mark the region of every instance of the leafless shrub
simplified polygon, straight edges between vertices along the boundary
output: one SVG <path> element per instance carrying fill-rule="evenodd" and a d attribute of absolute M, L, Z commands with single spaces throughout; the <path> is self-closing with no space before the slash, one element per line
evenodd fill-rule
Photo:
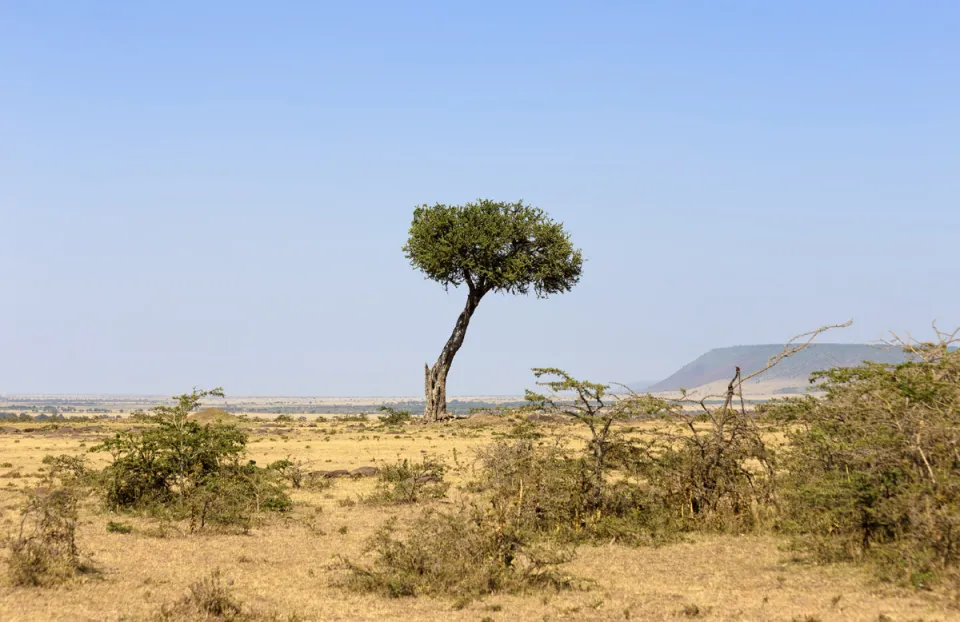
<path fill-rule="evenodd" d="M 12 584 L 20 586 L 47 587 L 68 581 L 89 567 L 83 563 L 76 542 L 79 503 L 82 495 L 82 490 L 78 478 L 83 476 L 85 470 L 81 459 L 66 456 L 48 457 L 43 460 L 48 468 L 41 485 L 28 493 L 28 499 L 21 513 L 21 520 L 18 534 L 10 544 L 8 571 Z"/>

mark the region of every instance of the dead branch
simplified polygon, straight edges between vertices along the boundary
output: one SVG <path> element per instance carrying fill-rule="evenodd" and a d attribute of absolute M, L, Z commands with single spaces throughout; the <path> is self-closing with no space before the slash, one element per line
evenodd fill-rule
<path fill-rule="evenodd" d="M 762 374 L 779 364 L 783 360 L 794 355 L 810 346 L 815 339 L 825 332 L 833 329 L 850 327 L 854 320 L 849 320 L 841 324 L 822 326 L 816 330 L 798 335 L 786 343 L 782 351 L 769 359 L 765 367 L 742 378 L 740 382 L 742 383 Z M 795 343 L 805 338 L 807 339 L 802 343 Z"/>

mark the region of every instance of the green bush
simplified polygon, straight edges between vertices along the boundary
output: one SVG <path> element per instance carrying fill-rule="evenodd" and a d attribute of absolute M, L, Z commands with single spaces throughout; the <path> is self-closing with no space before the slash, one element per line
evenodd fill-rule
<path fill-rule="evenodd" d="M 112 521 L 108 521 L 106 529 L 110 533 L 129 534 L 133 532 L 133 527 L 126 523 Z"/>
<path fill-rule="evenodd" d="M 108 506 L 115 510 L 141 510 L 177 519 L 188 519 L 194 529 L 211 525 L 249 528 L 255 515 L 264 510 L 284 511 L 290 508 L 290 501 L 281 485 L 281 476 L 277 470 L 259 468 L 252 461 L 243 462 L 248 435 L 235 426 L 216 423 L 202 425 L 187 418 L 204 396 L 223 394 L 218 390 L 196 392 L 177 397 L 177 406 L 156 408 L 148 420 L 155 426 L 137 433 L 127 432 L 119 433 L 90 450 L 110 453 L 113 461 L 99 475 L 98 482 Z"/>
<path fill-rule="evenodd" d="M 292 510 L 292 502 L 283 489 L 275 471 L 258 468 L 252 462 L 244 465 L 236 464 L 227 465 L 217 473 L 201 480 L 186 499 L 180 516 L 189 519 L 192 530 L 201 530 L 208 527 L 238 527 L 248 531 L 253 525 L 254 518 L 265 511 L 284 512 Z"/>
<path fill-rule="evenodd" d="M 792 399 L 767 407 L 769 415 L 787 424 L 789 446 L 780 490 L 784 509 L 781 523 L 784 530 L 801 536 L 797 543 L 823 560 L 878 560 L 884 576 L 898 581 L 928 584 L 932 579 L 956 578 L 960 559 L 960 397 L 960 354 L 944 342 L 905 345 L 912 359 L 900 365 L 869 364 L 854 368 L 841 368 L 815 374 L 814 379 L 826 392 L 824 399 Z"/>
<path fill-rule="evenodd" d="M 293 488 L 300 489 L 304 483 L 305 475 L 302 463 L 298 462 L 294 462 L 289 459 L 285 459 L 276 461 L 267 466 L 268 470 L 276 471 L 281 478 L 289 482 Z"/>
<path fill-rule="evenodd" d="M 411 413 L 406 410 L 397 410 L 388 406 L 381 406 L 380 411 L 386 413 L 380 417 L 380 423 L 386 426 L 396 426 L 405 424 L 411 421 L 412 417 Z"/>

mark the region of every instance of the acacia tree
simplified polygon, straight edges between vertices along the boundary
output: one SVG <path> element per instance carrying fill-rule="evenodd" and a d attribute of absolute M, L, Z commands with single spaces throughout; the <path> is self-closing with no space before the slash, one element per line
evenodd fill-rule
<path fill-rule="evenodd" d="M 415 208 L 408 241 L 403 250 L 410 262 L 430 279 L 440 283 L 446 288 L 467 285 L 467 301 L 451 335 L 434 365 L 425 364 L 425 421 L 436 421 L 446 417 L 446 381 L 453 359 L 463 344 L 467 328 L 482 298 L 489 292 L 527 294 L 532 290 L 538 298 L 569 291 L 579 281 L 583 261 L 581 251 L 574 247 L 562 224 L 551 220 L 543 210 L 519 202 L 511 203 L 480 199 L 464 205 L 422 205 Z"/>

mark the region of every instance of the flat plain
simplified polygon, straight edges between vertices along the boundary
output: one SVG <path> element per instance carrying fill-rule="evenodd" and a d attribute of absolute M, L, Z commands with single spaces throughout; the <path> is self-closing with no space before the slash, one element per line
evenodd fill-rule
<path fill-rule="evenodd" d="M 465 603 L 439 598 L 394 599 L 350 592 L 339 585 L 345 574 L 340 557 L 364 562 L 366 542 L 386 520 L 410 521 L 424 506 L 373 506 L 361 501 L 376 486 L 372 478 L 337 478 L 322 487 L 293 490 L 294 511 L 270 517 L 247 534 L 194 534 L 147 519 L 113 515 L 91 498 L 84 504 L 77 542 L 97 571 L 56 589 L 15 588 L 0 575 L 0 619 L 31 621 L 149 620 L 186 593 L 190 584 L 218 569 L 243 604 L 278 616 L 277 620 L 651 620 L 680 619 L 763 621 L 931 621 L 960 619 L 955 600 L 945 594 L 912 590 L 881 583 L 866 570 L 852 565 L 809 565 L 792 555 L 785 540 L 774 535 L 698 535 L 658 547 L 630 547 L 615 543 L 578 547 L 576 558 L 563 569 L 583 580 L 580 589 L 493 596 Z M 448 462 L 452 486 L 446 498 L 432 503 L 452 508 L 466 492 L 460 485 L 469 477 L 476 450 L 508 432 L 510 424 L 490 414 L 442 424 L 385 429 L 374 418 L 364 421 L 317 418 L 288 422 L 248 419 L 239 423 L 250 435 L 248 455 L 260 465 L 286 458 L 302 462 L 306 471 L 348 470 L 432 454 Z M 68 420 L 51 423 L 9 421 L 0 425 L 0 528 L 7 537 L 16 536 L 25 491 L 37 485 L 44 455 L 82 454 L 104 437 L 137 425 L 128 419 L 75 422 Z M 545 424 L 543 434 L 572 435 L 574 429 L 561 424 Z M 133 526 L 130 534 L 108 532 L 107 523 L 121 520 Z M 91 454 L 92 464 L 105 464 L 104 454 Z"/>

